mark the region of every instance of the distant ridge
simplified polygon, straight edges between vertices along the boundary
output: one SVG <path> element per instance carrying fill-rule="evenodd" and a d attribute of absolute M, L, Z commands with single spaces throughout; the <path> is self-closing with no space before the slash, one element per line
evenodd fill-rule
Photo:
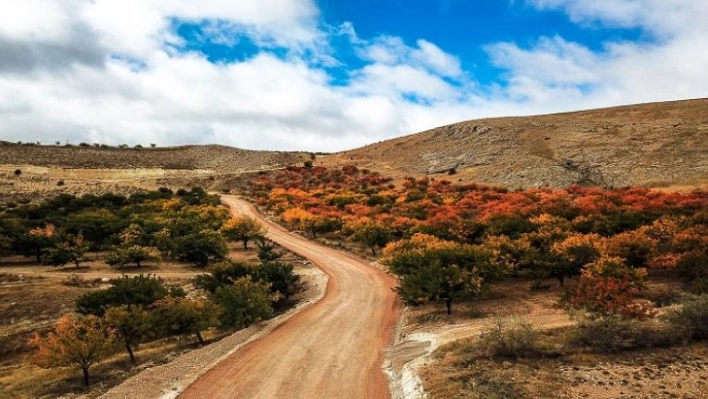
<path fill-rule="evenodd" d="M 145 148 L 144 149 L 107 147 L 20 145 L 0 141 L 0 164 L 20 165 L 25 164 L 48 167 L 125 169 L 130 168 L 155 168 L 188 170 L 205 169 L 223 172 L 237 172 L 278 168 L 299 162 L 302 154 L 294 152 L 254 151 L 216 145 Z"/>
<path fill-rule="evenodd" d="M 650 187 L 705 186 L 708 181 L 708 99 L 643 104 L 540 116 L 495 118 L 462 122 L 332 155 L 323 160 L 324 165 L 351 163 L 371 169 L 401 176 L 409 174 L 434 176 L 451 173 L 450 178 L 514 187 L 566 186 L 574 183 L 611 187 L 634 185 Z"/>

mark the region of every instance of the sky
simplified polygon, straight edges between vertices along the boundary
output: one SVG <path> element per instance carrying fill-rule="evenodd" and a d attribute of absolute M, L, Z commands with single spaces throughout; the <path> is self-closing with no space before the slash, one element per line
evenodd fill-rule
<path fill-rule="evenodd" d="M 44 143 L 94 143 L 140 145 L 223 144 L 247 149 L 278 150 L 339 151 L 464 120 L 488 117 L 539 114 L 638 103 L 708 97 L 708 0 L 129 0 L 0 0 L 0 140 Z"/>

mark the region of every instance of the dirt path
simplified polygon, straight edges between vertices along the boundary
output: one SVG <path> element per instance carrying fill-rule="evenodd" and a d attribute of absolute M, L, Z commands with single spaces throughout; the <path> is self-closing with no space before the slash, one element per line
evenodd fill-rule
<path fill-rule="evenodd" d="M 395 284 L 395 278 L 349 255 L 311 242 L 286 232 L 279 227 L 262 219 L 251 206 L 231 196 L 224 196 L 223 201 L 232 207 L 232 212 L 245 214 L 259 219 L 269 227 L 268 237 L 289 250 L 309 259 L 329 276 L 326 294 L 319 302 L 292 317 L 268 335 L 247 345 L 204 374 L 181 394 L 179 398 L 385 398 L 390 396 L 387 379 L 382 368 L 384 351 L 391 345 L 400 305 L 391 289 Z"/>

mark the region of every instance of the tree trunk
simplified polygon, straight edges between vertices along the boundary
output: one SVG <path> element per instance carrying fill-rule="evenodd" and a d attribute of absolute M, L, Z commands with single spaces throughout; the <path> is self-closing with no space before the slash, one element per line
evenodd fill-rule
<path fill-rule="evenodd" d="M 373 256 L 376 256 L 375 246 L 374 248 L 373 246 L 370 248 Z"/>
<path fill-rule="evenodd" d="M 452 299 L 446 299 L 446 304 L 447 314 L 450 315 L 451 315 L 452 312 L 451 311 Z"/>
<path fill-rule="evenodd" d="M 126 343 L 125 347 L 129 355 L 131 363 L 134 365 L 136 364 L 136 360 L 133 352 L 132 349 L 129 344 Z"/>
<path fill-rule="evenodd" d="M 247 245 L 248 243 L 248 239 L 246 238 L 247 239 L 243 239 L 243 242 L 244 250 L 247 250 L 248 249 Z"/>
<path fill-rule="evenodd" d="M 89 367 L 87 366 L 83 366 L 82 369 L 84 380 L 84 382 L 85 386 L 89 386 L 90 382 L 89 377 Z"/>
<path fill-rule="evenodd" d="M 137 260 L 139 261 L 136 261 L 137 268 L 141 268 L 141 261 Z"/>
<path fill-rule="evenodd" d="M 205 343 L 201 334 L 200 331 L 196 331 L 196 335 L 200 346 L 203 346 L 204 344 Z"/>

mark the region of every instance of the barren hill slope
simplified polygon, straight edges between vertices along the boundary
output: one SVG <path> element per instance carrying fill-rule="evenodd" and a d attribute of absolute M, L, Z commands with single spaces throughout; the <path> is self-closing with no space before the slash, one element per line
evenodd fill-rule
<path fill-rule="evenodd" d="M 282 167 L 299 162 L 301 154 L 293 152 L 253 151 L 216 145 L 134 149 L 130 148 L 106 148 L 75 146 L 56 146 L 22 145 L 0 142 L 0 164 L 93 169 L 101 168 L 107 169 L 150 168 L 190 170 L 205 169 L 223 172 L 237 172 L 270 169 Z"/>
<path fill-rule="evenodd" d="M 668 186 L 704 186 L 708 181 L 708 99 L 692 100 L 627 106 L 587 111 L 540 116 L 485 119 L 463 122 L 329 156 L 322 162 L 326 165 L 350 163 L 391 174 L 427 174 L 446 173 L 453 167 L 458 174 L 457 178 L 511 187 L 565 186 L 574 183 L 616 187 L 630 185 L 655 187 Z"/>

